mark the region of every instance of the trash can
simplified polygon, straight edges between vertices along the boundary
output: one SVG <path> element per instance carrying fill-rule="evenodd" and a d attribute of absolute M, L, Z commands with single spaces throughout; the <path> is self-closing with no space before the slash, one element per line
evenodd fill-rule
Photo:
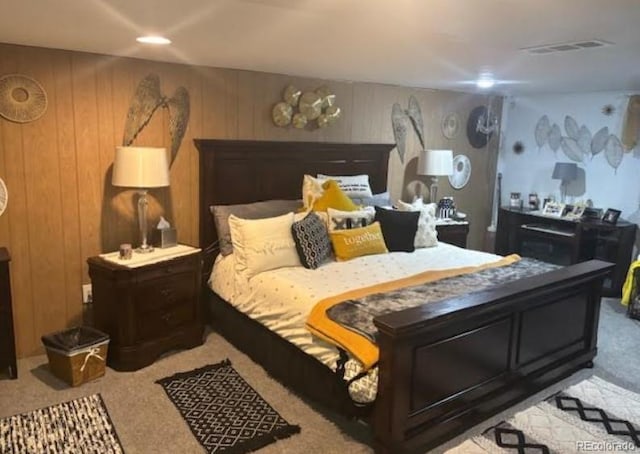
<path fill-rule="evenodd" d="M 104 375 L 108 349 L 109 335 L 91 327 L 81 326 L 42 336 L 42 341 L 45 347 L 51 372 L 56 376 L 73 386 L 77 386 Z"/>

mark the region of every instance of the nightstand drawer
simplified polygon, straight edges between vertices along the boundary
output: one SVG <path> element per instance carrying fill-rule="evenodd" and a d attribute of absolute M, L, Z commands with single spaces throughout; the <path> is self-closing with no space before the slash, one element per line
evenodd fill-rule
<path fill-rule="evenodd" d="M 194 272 L 199 269 L 199 255 L 190 255 L 185 257 L 181 257 L 162 263 L 152 265 L 140 271 L 139 278 L 141 281 L 164 278 L 184 273 Z"/>
<path fill-rule="evenodd" d="M 150 340 L 170 334 L 172 330 L 182 325 L 189 324 L 195 320 L 195 309 L 193 304 L 189 301 L 179 301 L 173 306 L 164 308 L 164 309 L 146 313 L 143 317 L 136 317 L 136 325 L 135 329 L 137 341 L 141 341 Z"/>
<path fill-rule="evenodd" d="M 162 309 L 168 306 L 175 305 L 178 301 L 189 300 L 195 298 L 197 291 L 197 282 L 192 273 L 184 273 L 182 274 L 169 276 L 162 279 L 155 279 L 141 283 L 134 291 L 135 304 L 137 316 L 143 316 L 148 313 Z"/>

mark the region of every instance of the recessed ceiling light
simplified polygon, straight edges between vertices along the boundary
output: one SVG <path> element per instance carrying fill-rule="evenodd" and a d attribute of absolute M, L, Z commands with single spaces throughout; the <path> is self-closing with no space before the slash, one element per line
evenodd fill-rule
<path fill-rule="evenodd" d="M 481 74 L 477 80 L 476 82 L 476 86 L 481 89 L 487 89 L 493 87 L 495 84 L 495 80 L 492 76 L 491 74 Z"/>
<path fill-rule="evenodd" d="M 136 38 L 136 41 L 146 44 L 165 45 L 170 44 L 171 42 L 172 41 L 164 37 L 155 35 L 150 35 L 148 36 L 143 36 Z"/>

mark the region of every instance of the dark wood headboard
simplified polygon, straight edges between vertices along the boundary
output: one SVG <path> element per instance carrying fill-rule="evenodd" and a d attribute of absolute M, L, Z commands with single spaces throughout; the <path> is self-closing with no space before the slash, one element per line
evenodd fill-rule
<path fill-rule="evenodd" d="M 275 199 L 300 200 L 303 175 L 322 173 L 330 175 L 347 175 L 368 174 L 373 193 L 384 192 L 387 188 L 388 158 L 395 144 L 364 144 L 260 141 L 194 139 L 195 144 L 200 154 L 199 166 L 200 194 L 199 210 L 200 246 L 204 248 L 212 244 L 217 238 L 209 207 L 213 205 L 247 203 Z"/>

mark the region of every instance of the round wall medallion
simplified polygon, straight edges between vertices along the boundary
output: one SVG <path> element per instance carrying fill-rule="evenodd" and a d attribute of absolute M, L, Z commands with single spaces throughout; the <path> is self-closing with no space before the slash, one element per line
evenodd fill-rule
<path fill-rule="evenodd" d="M 442 132 L 445 137 L 449 139 L 452 139 L 458 134 L 460 122 L 460 118 L 458 114 L 454 112 L 451 112 L 443 118 L 441 126 Z"/>
<path fill-rule="evenodd" d="M 483 148 L 488 142 L 492 135 L 492 132 L 485 134 L 479 130 L 478 126 L 486 123 L 488 114 L 486 106 L 478 106 L 471 111 L 468 118 L 466 131 L 469 142 L 475 148 Z"/>
<path fill-rule="evenodd" d="M 47 108 L 47 97 L 45 92 L 41 85 L 35 80 L 26 76 L 15 74 L 11 74 L 0 77 L 0 115 L 11 121 L 22 123 L 33 121 L 41 117 L 45 112 Z"/>
<path fill-rule="evenodd" d="M 7 206 L 8 200 L 8 191 L 6 186 L 3 180 L 1 178 L 0 180 L 0 216 L 2 215 L 5 210 Z"/>
<path fill-rule="evenodd" d="M 301 95 L 298 106 L 301 113 L 309 120 L 313 120 L 317 118 L 322 112 L 322 100 L 318 94 L 314 92 L 306 92 Z"/>
<path fill-rule="evenodd" d="M 284 102 L 279 102 L 273 107 L 272 114 L 272 118 L 275 124 L 281 127 L 286 126 L 291 123 L 293 113 L 293 109 L 288 103 Z"/>
<path fill-rule="evenodd" d="M 471 172 L 471 164 L 469 158 L 466 156 L 461 154 L 454 157 L 453 164 L 453 172 L 448 178 L 451 185 L 454 189 L 460 189 L 467 185 L 469 181 Z"/>

